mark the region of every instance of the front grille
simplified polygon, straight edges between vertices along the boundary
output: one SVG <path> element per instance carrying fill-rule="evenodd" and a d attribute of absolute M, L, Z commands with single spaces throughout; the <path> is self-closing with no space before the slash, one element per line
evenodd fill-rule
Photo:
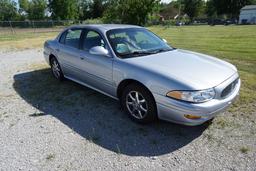
<path fill-rule="evenodd" d="M 235 88 L 237 84 L 239 79 L 237 79 L 231 83 L 222 91 L 221 96 L 223 98 L 228 96 Z"/>

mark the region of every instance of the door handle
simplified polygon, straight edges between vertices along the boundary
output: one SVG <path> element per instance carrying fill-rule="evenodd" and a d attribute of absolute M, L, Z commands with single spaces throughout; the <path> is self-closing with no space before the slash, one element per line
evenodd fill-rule
<path fill-rule="evenodd" d="M 80 57 L 81 60 L 84 60 L 84 57 Z"/>
<path fill-rule="evenodd" d="M 54 49 L 58 52 L 61 50 L 58 49 Z"/>

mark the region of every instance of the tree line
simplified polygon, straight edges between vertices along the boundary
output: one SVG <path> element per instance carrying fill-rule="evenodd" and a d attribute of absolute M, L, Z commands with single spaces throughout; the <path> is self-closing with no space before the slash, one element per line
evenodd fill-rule
<path fill-rule="evenodd" d="M 169 14 L 173 13 L 186 14 L 192 22 L 195 18 L 200 17 L 215 18 L 222 15 L 225 15 L 231 18 L 238 18 L 240 10 L 243 6 L 247 5 L 256 4 L 256 0 L 210 0 L 206 1 L 202 0 L 174 0 L 167 4 L 161 3 L 161 0 L 18 0 L 18 4 L 15 0 L 0 0 L 0 21 L 16 20 L 20 21 L 29 20 L 82 20 L 100 18 L 105 22 L 110 23 L 114 22 L 144 25 L 150 17 L 154 16 L 159 17 L 162 13 Z"/>

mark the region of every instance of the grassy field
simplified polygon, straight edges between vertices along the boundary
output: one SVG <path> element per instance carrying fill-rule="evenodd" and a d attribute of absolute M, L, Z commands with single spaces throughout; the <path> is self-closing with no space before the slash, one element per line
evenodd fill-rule
<path fill-rule="evenodd" d="M 239 101 L 230 109 L 233 111 L 237 111 L 245 113 L 248 118 L 253 113 L 255 113 L 256 103 L 256 63 L 256 26 L 201 26 L 172 27 L 168 28 L 160 26 L 153 27 L 149 27 L 149 29 L 167 40 L 172 46 L 204 53 L 218 57 L 234 64 L 238 67 L 242 82 L 241 96 Z M 15 34 L 8 33 L 4 34 L 0 34 L 0 50 L 10 51 L 11 50 L 18 50 L 32 48 L 41 48 L 45 40 L 54 38 L 59 32 L 51 32 L 35 33 L 32 31 L 26 30 L 18 32 Z"/>
<path fill-rule="evenodd" d="M 26 49 L 37 48 L 41 48 L 46 40 L 55 38 L 59 31 L 51 30 L 47 29 L 43 30 L 41 29 L 41 31 L 42 32 L 37 32 L 38 30 L 37 29 L 35 33 L 33 29 L 21 29 L 19 30 L 15 30 L 15 33 L 12 33 L 9 29 L 9 31 L 4 30 L 0 30 L 0 50 L 3 51 L 9 51 Z"/>

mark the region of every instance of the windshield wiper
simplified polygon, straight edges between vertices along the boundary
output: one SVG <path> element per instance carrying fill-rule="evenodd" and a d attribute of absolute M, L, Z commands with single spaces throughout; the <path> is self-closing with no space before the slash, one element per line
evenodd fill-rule
<path fill-rule="evenodd" d="M 129 54 L 138 55 L 136 54 L 140 55 L 140 54 L 144 55 L 145 54 L 146 55 L 155 54 L 155 52 L 145 51 L 135 51 Z"/>
<path fill-rule="evenodd" d="M 154 53 L 158 53 L 170 51 L 175 49 L 174 48 L 172 49 L 157 49 L 150 52 Z"/>
<path fill-rule="evenodd" d="M 143 51 L 132 51 L 134 52 L 123 54 L 119 54 L 124 57 L 125 56 L 131 56 L 129 55 L 134 56 L 148 55 L 155 54 L 155 52 Z"/>

